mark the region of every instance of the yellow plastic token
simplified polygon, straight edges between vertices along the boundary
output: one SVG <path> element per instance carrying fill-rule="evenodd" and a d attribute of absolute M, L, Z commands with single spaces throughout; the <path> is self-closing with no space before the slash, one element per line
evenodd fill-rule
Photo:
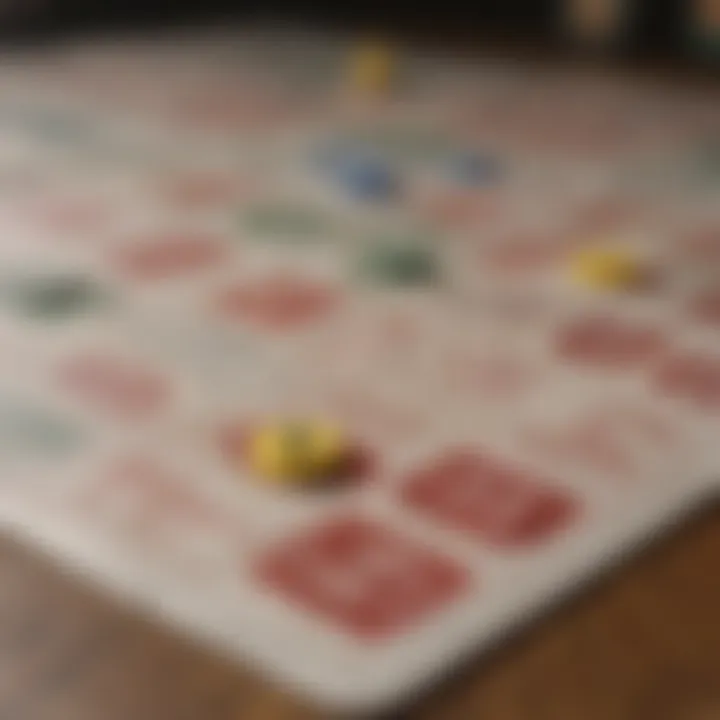
<path fill-rule="evenodd" d="M 638 283 L 641 278 L 641 266 L 637 259 L 627 251 L 594 248 L 582 251 L 575 256 L 572 261 L 571 272 L 576 281 L 586 286 L 599 289 L 620 289 L 629 287 Z"/>
<path fill-rule="evenodd" d="M 259 428 L 254 432 L 249 441 L 247 449 L 248 462 L 254 471 L 265 480 L 279 484 L 297 485 L 311 484 L 328 479 L 340 466 L 347 453 L 347 443 L 340 429 L 330 423 L 316 422 L 284 422 Z"/>
<path fill-rule="evenodd" d="M 355 53 L 352 59 L 350 73 L 352 86 L 357 90 L 374 94 L 385 92 L 390 87 L 393 71 L 393 54 L 390 48 L 381 42 L 364 43 Z"/>

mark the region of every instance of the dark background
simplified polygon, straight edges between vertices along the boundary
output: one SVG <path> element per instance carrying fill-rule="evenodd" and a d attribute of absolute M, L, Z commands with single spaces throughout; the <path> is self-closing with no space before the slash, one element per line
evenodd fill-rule
<path fill-rule="evenodd" d="M 385 3 L 368 0 L 338 0 L 334 2 L 273 0 L 88 0 L 14 0 L 17 8 L 4 11 L 0 25 L 0 35 L 6 42 L 30 40 L 95 30 L 146 27 L 161 25 L 212 22 L 240 22 L 250 19 L 268 19 L 329 24 L 451 41 L 528 43 L 538 47 L 554 49 L 567 45 L 567 38 L 563 39 L 558 20 L 562 0 L 444 0 L 424 3 Z M 625 0 L 633 10 L 628 36 L 612 48 L 614 54 L 629 57 L 657 57 L 682 60 L 693 54 L 687 40 L 689 2 L 685 0 Z"/>

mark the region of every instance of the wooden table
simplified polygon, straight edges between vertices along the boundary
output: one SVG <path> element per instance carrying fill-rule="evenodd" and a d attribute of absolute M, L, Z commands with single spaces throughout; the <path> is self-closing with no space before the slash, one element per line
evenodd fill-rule
<path fill-rule="evenodd" d="M 498 649 L 462 669 L 459 674 L 403 712 L 402 717 L 423 719 L 494 720 L 715 720 L 720 719 L 720 508 L 705 512 L 603 579 Z M 37 555 L 10 540 L 0 541 L 0 720 L 293 720 L 331 717 L 312 708 L 248 670 L 238 669 L 169 632 L 138 618 Z"/>

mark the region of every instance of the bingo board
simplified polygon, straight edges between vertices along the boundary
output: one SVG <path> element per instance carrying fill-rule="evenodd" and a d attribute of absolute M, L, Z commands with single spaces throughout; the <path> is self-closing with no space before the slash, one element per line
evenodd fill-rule
<path fill-rule="evenodd" d="M 381 101 L 358 97 L 341 82 L 346 41 L 317 33 L 249 31 L 88 42 L 5 56 L 0 66 L 0 519 L 4 528 L 36 544 L 138 606 L 233 656 L 250 660 L 331 708 L 371 711 L 395 703 L 475 652 L 713 493 L 720 464 L 720 103 L 718 94 L 578 70 L 461 62 L 457 59 L 407 51 L 397 89 Z M 363 450 L 351 481 L 326 491 L 279 491 L 252 478 L 242 456 L 248 430 L 257 420 L 289 415 L 329 417 L 348 428 Z M 630 247 L 652 265 L 657 279 L 641 291 L 609 293 L 580 288 L 567 278 L 567 261 L 577 249 L 598 242 Z M 398 174 L 397 194 L 373 200 L 354 197 L 318 160 L 325 148 L 369 143 Z M 377 271 L 374 259 L 398 245 L 422 251 L 426 270 L 412 285 Z M 455 162 L 472 152 L 494 158 L 492 173 L 463 174 Z"/>

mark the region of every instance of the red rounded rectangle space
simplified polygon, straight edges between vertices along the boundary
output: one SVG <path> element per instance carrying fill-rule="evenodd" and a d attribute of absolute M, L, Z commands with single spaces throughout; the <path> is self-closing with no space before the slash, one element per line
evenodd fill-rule
<path fill-rule="evenodd" d="M 445 607 L 462 594 L 470 582 L 469 571 L 450 559 L 396 532 L 374 520 L 351 516 L 332 519 L 302 534 L 284 539 L 280 544 L 267 550 L 256 562 L 255 573 L 263 585 L 314 615 L 324 618 L 351 635 L 366 641 L 386 639 L 405 630 Z"/>
<path fill-rule="evenodd" d="M 314 281 L 297 277 L 281 276 L 274 276 L 260 279 L 247 284 L 238 285 L 224 289 L 217 298 L 217 311 L 221 317 L 233 321 L 244 322 L 266 330 L 292 330 L 317 321 L 332 311 L 339 301 L 339 292 L 336 288 Z"/>
<path fill-rule="evenodd" d="M 59 381 L 74 397 L 93 408 L 116 417 L 135 419 L 151 415 L 160 410 L 169 399 L 170 389 L 164 379 L 150 370 L 121 358 L 102 354 L 86 353 L 71 358 L 59 367 L 58 372 Z"/>
<path fill-rule="evenodd" d="M 200 234 L 178 233 L 163 233 L 147 238 L 133 246 L 124 248 L 112 259 L 123 274 L 134 280 L 157 280 L 185 275 L 206 269 L 220 262 L 224 254 L 224 249 L 220 241 L 216 238 Z"/>
<path fill-rule="evenodd" d="M 509 466 L 476 450 L 459 448 L 446 451 L 427 466 L 411 472 L 402 489 L 402 500 L 411 509 L 444 526 L 498 547 L 528 546 L 546 539 L 570 525 L 575 520 L 579 510 L 579 501 L 562 490 L 554 488 L 523 470 Z"/>
<path fill-rule="evenodd" d="M 665 336 L 656 328 L 608 316 L 591 315 L 576 318 L 559 331 L 556 341 L 556 351 L 561 360 L 599 369 L 610 370 L 632 369 L 651 361 L 666 348 Z"/>
<path fill-rule="evenodd" d="M 653 386 L 659 393 L 672 398 L 685 401 L 702 410 L 716 413 L 720 406 L 720 358 L 714 353 L 695 351 L 679 351 L 665 357 L 655 369 L 653 377 Z"/>

